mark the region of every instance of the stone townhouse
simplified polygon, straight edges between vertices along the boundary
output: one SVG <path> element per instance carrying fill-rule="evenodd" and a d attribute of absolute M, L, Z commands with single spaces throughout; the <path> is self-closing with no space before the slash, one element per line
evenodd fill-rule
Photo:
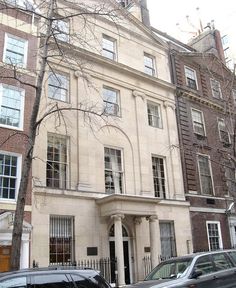
<path fill-rule="evenodd" d="M 0 3 L 0 59 L 1 63 L 0 74 L 0 272 L 9 271 L 13 222 L 22 164 L 24 156 L 24 149 L 27 142 L 27 136 L 32 105 L 34 100 L 34 90 L 28 84 L 34 84 L 35 79 L 34 72 L 36 68 L 35 54 L 37 45 L 37 38 L 35 37 L 36 25 L 31 13 L 16 11 L 11 4 L 8 5 Z M 21 251 L 20 267 L 25 268 L 29 267 L 30 244 L 31 238 L 31 202 L 32 186 L 30 177 L 30 182 L 28 186 L 25 210 Z M 14 72 L 16 72 L 19 82 L 15 77 Z"/>
<path fill-rule="evenodd" d="M 170 43 L 170 56 L 173 70 L 172 79 L 176 87 L 177 118 L 180 140 L 180 148 L 182 161 L 186 199 L 190 202 L 190 209 L 193 244 L 193 251 L 215 250 L 225 248 L 235 247 L 235 236 L 236 226 L 234 208 L 234 202 L 236 189 L 234 156 L 235 150 L 235 107 L 236 85 L 233 73 L 226 67 L 220 34 L 214 27 L 209 28 L 190 42 L 188 46 L 160 32 L 156 31 Z"/>
<path fill-rule="evenodd" d="M 185 200 L 183 179 L 175 112 L 175 87 L 171 82 L 168 53 L 168 46 L 147 27 L 142 21 L 146 23 L 147 9 L 145 1 L 131 1 L 132 3 L 109 1 L 110 7 L 117 12 L 114 22 L 110 17 L 86 15 L 87 25 L 83 25 L 83 17 L 61 18 L 54 24 L 60 32 L 54 38 L 66 57 L 59 60 L 52 57 L 50 65 L 44 85 L 44 96 L 41 103 L 41 116 L 48 107 L 59 107 L 64 110 L 63 114 L 53 114 L 42 123 L 38 134 L 32 171 L 34 176 L 32 220 L 33 230 L 31 259 L 43 266 L 72 263 L 76 261 L 109 258 L 111 262 L 111 276 L 108 281 L 114 282 L 117 275 L 119 286 L 134 282 L 144 277 L 144 257 L 151 257 L 152 267 L 158 263 L 161 257 L 168 257 L 185 254 L 192 250 L 192 242 L 189 212 L 189 203 Z M 63 2 L 58 2 L 57 13 L 80 12 L 80 0 L 73 7 L 63 6 Z M 85 107 L 93 111 L 104 111 L 103 118 L 75 110 Z M 71 37 L 80 32 L 80 42 Z M 86 1 L 86 4 L 99 4 L 101 1 Z M 85 65 L 82 72 L 77 63 Z"/>

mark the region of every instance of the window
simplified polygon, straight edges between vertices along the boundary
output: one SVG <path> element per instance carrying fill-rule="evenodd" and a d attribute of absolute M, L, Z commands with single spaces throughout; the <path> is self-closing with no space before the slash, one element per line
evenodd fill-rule
<path fill-rule="evenodd" d="M 149 75 L 154 76 L 155 76 L 155 69 L 154 58 L 151 56 L 147 54 L 144 54 L 144 72 Z"/>
<path fill-rule="evenodd" d="M 200 181 L 201 189 L 202 194 L 206 194 L 211 195 L 213 194 L 213 186 L 211 172 L 211 168 L 209 158 L 208 156 L 200 155 L 198 155 L 198 164 Z"/>
<path fill-rule="evenodd" d="M 72 286 L 73 288 L 73 285 L 69 285 L 73 283 L 72 282 L 70 279 L 70 275 L 69 274 L 61 273 L 53 273 L 55 274 L 47 275 L 49 274 L 30 275 L 31 279 L 31 283 L 35 283 L 32 286 L 35 288 L 69 288 Z M 83 287 L 87 287 L 85 286 L 80 286 Z"/>
<path fill-rule="evenodd" d="M 19 89 L 15 87 L 6 85 L 4 84 L 0 84 L 0 125 L 4 125 L 15 128 L 23 129 L 23 124 L 24 104 L 24 90 Z"/>
<path fill-rule="evenodd" d="M 219 253 L 215 254 L 212 254 L 213 261 L 215 265 L 216 270 L 219 271 L 231 268 L 233 267 L 233 265 L 230 261 L 226 254 L 224 253 Z"/>
<path fill-rule="evenodd" d="M 213 98 L 214 97 L 219 99 L 222 98 L 221 87 L 220 89 L 220 84 L 217 80 L 213 79 L 210 79 L 211 86 Z"/>
<path fill-rule="evenodd" d="M 235 105 L 236 105 L 236 90 L 234 88 L 232 91 L 233 100 Z"/>
<path fill-rule="evenodd" d="M 104 108 L 104 112 L 107 114 L 116 116 L 120 116 L 119 98 L 119 92 L 116 90 L 112 88 L 107 87 L 103 87 L 103 96 Z"/>
<path fill-rule="evenodd" d="M 50 250 L 50 264 L 60 264 L 69 263 L 74 261 L 74 249 L 73 245 L 74 241 L 74 218 L 69 216 L 50 216 Z"/>
<path fill-rule="evenodd" d="M 226 182 L 228 189 L 229 195 L 232 195 L 236 190 L 236 170 L 234 166 L 231 162 L 229 162 L 224 165 L 225 170 L 225 174 Z"/>
<path fill-rule="evenodd" d="M 197 79 L 195 70 L 194 70 L 190 68 L 185 66 L 185 70 L 186 84 L 189 88 L 196 90 L 198 89 L 197 84 Z"/>
<path fill-rule="evenodd" d="M 103 56 L 112 60 L 116 60 L 116 40 L 108 36 L 104 35 L 103 34 L 102 45 L 102 54 Z"/>
<path fill-rule="evenodd" d="M 6 154 L 2 152 L 0 152 L 0 199 L 15 200 L 16 198 L 19 182 L 19 156 L 12 155 L 10 154 Z"/>
<path fill-rule="evenodd" d="M 123 192 L 123 176 L 122 161 L 121 150 L 114 149 L 110 148 L 105 148 L 104 154 L 105 170 L 105 189 L 106 193 L 112 194 L 116 193 L 117 194 L 122 194 Z"/>
<path fill-rule="evenodd" d="M 28 45 L 27 41 L 18 37 L 7 34 L 5 34 L 5 40 L 4 57 L 4 62 L 11 65 L 15 65 L 21 67 L 26 67 L 27 55 L 27 51 Z"/>
<path fill-rule="evenodd" d="M 172 222 L 161 222 L 159 223 L 160 227 L 160 231 L 161 247 L 161 254 L 162 260 L 177 256 L 176 255 L 176 244 L 175 240 L 174 223 Z"/>
<path fill-rule="evenodd" d="M 220 222 L 212 221 L 208 221 L 206 222 L 207 226 L 207 230 L 208 238 L 209 249 L 210 251 L 215 250 L 221 249 L 223 248 L 222 239 L 221 235 Z"/>
<path fill-rule="evenodd" d="M 160 105 L 153 103 L 148 102 L 147 104 L 148 122 L 149 126 L 160 128 L 162 128 L 162 121 L 161 116 Z"/>
<path fill-rule="evenodd" d="M 226 144 L 230 144 L 230 136 L 228 131 L 227 130 L 224 119 L 218 119 L 218 128 L 219 132 L 220 140 Z"/>
<path fill-rule="evenodd" d="M 52 71 L 49 75 L 48 82 L 48 96 L 51 98 L 62 101 L 68 101 L 69 80 L 68 77 L 68 76 L 58 73 L 52 73 Z"/>
<path fill-rule="evenodd" d="M 28 286 L 27 283 L 27 277 L 25 276 L 21 276 L 19 277 L 15 277 L 10 279 L 4 280 L 0 282 L 0 287 L 3 288 L 26 288 Z"/>
<path fill-rule="evenodd" d="M 56 19 L 58 20 L 54 20 L 52 24 L 52 31 L 55 38 L 62 41 L 67 42 L 69 41 L 69 22 L 62 20 Z M 59 16 L 58 16 L 56 17 L 61 17 Z"/>
<path fill-rule="evenodd" d="M 210 256 L 208 255 L 204 255 L 206 256 L 201 256 L 201 257 L 197 259 L 193 270 L 195 270 L 193 271 L 199 270 L 201 271 L 203 275 L 211 273 L 215 271 L 214 268 L 213 263 Z"/>
<path fill-rule="evenodd" d="M 48 134 L 47 160 L 46 182 L 47 187 L 66 189 L 67 175 L 67 139 L 66 137 L 53 134 Z"/>
<path fill-rule="evenodd" d="M 205 135 L 205 130 L 203 114 L 201 111 L 195 109 L 191 109 L 192 118 L 193 126 L 194 133 L 195 133 L 199 135 L 205 136 L 206 134 Z"/>
<path fill-rule="evenodd" d="M 156 157 L 152 157 L 152 169 L 153 175 L 154 189 L 155 197 L 162 198 L 166 199 L 166 184 L 164 166 L 164 159 L 162 158 Z"/>

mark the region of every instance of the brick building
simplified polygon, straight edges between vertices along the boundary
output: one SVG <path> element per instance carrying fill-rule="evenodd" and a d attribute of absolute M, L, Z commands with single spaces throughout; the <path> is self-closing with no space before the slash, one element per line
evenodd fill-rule
<path fill-rule="evenodd" d="M 170 60 L 173 72 L 172 76 L 173 82 L 176 86 L 176 103 L 177 119 L 179 132 L 186 200 L 190 202 L 190 209 L 193 243 L 194 251 L 221 249 L 235 246 L 236 242 L 235 236 L 236 224 L 233 210 L 236 189 L 235 180 L 235 163 L 232 156 L 235 152 L 235 92 L 236 85 L 233 74 L 226 66 L 219 31 L 211 28 L 191 41 L 191 46 L 185 45 L 162 32 L 155 31 L 169 43 L 170 51 Z"/>
<path fill-rule="evenodd" d="M 31 110 L 33 104 L 35 91 L 30 85 L 35 84 L 36 56 L 37 38 L 35 34 L 37 30 L 31 13 L 17 11 L 10 5 L 0 4 L 1 15 L 0 26 L 0 59 L 1 63 L 0 82 L 0 179 L 0 272 L 8 270 L 10 262 L 11 242 L 14 215 L 14 211 L 16 207 L 17 194 L 21 172 L 22 162 L 24 155 L 25 147 L 28 141 L 27 136 L 29 125 Z M 26 201 L 21 251 L 21 258 L 20 262 L 21 268 L 25 268 L 29 266 L 30 245 L 31 231 L 31 212 L 32 208 L 31 203 L 32 188 L 31 177 L 28 186 Z"/>

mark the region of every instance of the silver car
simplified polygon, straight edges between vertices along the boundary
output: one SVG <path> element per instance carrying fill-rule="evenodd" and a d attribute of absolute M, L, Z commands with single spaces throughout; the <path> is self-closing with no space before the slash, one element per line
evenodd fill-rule
<path fill-rule="evenodd" d="M 236 250 L 219 250 L 221 251 L 198 253 L 181 257 L 177 257 L 163 262 L 153 269 L 149 275 L 141 282 L 127 286 L 130 288 L 147 288 L 151 287 L 156 288 L 169 288 L 173 287 L 178 288 L 178 287 L 185 288 L 219 288 L 217 287 L 224 288 L 236 287 Z"/>

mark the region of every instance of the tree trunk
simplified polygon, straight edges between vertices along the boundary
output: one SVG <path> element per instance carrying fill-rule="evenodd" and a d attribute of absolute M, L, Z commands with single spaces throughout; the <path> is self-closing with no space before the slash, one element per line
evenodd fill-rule
<path fill-rule="evenodd" d="M 36 82 L 36 88 L 35 99 L 32 111 L 30 123 L 28 142 L 26 152 L 24 156 L 21 179 L 19 188 L 14 220 L 12 238 L 12 245 L 10 269 L 13 270 L 17 270 L 20 268 L 21 244 L 23 229 L 24 212 L 27 190 L 28 185 L 30 178 L 30 172 L 32 164 L 33 155 L 33 151 L 35 142 L 37 126 L 37 121 L 40 104 L 42 93 L 43 82 L 47 63 L 49 40 L 51 36 L 52 18 L 54 8 L 55 0 L 49 1 L 48 15 L 47 24 L 46 22 L 47 30 L 45 34 L 44 33 L 44 38 L 41 53 L 39 61 L 40 64 L 39 71 Z"/>

